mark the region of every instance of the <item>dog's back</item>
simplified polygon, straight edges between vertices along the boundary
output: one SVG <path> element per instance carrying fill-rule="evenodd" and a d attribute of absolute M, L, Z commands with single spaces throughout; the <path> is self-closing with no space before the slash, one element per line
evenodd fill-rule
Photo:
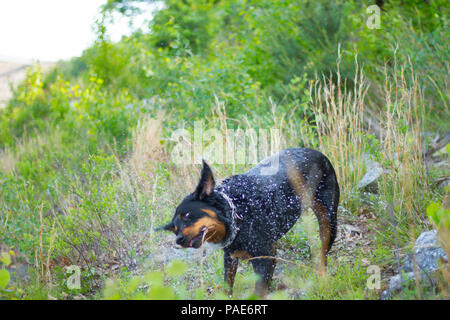
<path fill-rule="evenodd" d="M 293 148 L 284 150 L 266 159 L 244 174 L 232 177 L 224 182 L 221 187 L 229 193 L 243 215 L 249 215 L 237 223 L 244 239 L 235 239 L 239 242 L 246 243 L 254 243 L 252 238 L 271 243 L 282 237 L 296 222 L 304 209 L 310 206 L 314 209 L 320 203 L 325 207 L 331 235 L 327 250 L 331 247 L 335 237 L 336 229 L 336 212 L 339 199 L 339 188 L 334 170 L 329 161 L 322 153 L 311 149 L 303 148 Z"/>

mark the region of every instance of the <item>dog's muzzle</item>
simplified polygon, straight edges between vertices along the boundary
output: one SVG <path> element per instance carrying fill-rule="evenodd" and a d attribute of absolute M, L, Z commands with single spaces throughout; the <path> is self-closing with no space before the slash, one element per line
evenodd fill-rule
<path fill-rule="evenodd" d="M 176 239 L 176 244 L 177 244 L 185 248 L 190 248 L 190 247 L 194 248 L 198 248 L 202 245 L 204 240 L 205 234 L 208 230 L 206 226 L 205 226 L 200 229 L 200 231 L 195 237 L 191 238 L 188 237 L 183 235 L 182 233 L 178 234 L 177 238 Z"/>

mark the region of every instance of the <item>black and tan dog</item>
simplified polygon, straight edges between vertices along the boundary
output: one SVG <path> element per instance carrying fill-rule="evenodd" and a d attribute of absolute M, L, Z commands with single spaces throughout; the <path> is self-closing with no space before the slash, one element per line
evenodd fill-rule
<path fill-rule="evenodd" d="M 339 188 L 335 172 L 329 160 L 321 152 L 304 148 L 293 148 L 284 150 L 266 159 L 244 174 L 232 176 L 216 187 L 212 171 L 204 161 L 200 181 L 195 191 L 186 197 L 177 208 L 172 220 L 162 228 L 174 232 L 176 236 L 176 243 L 184 247 L 199 248 L 205 241 L 221 245 L 224 251 L 225 280 L 232 289 L 239 259 L 249 259 L 260 278 L 255 287 L 255 293 L 263 297 L 269 286 L 275 265 L 273 244 L 290 230 L 300 216 L 302 211 L 310 207 L 318 218 L 322 245 L 321 260 L 322 272 L 326 264 L 326 256 L 332 245 L 336 235 L 337 221 L 336 216 L 339 199 Z"/>

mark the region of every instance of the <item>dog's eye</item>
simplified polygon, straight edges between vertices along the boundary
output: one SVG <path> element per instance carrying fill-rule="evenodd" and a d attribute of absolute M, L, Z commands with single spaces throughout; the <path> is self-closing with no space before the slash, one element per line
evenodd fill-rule
<path fill-rule="evenodd" d="M 182 216 L 183 221 L 184 220 L 185 220 L 189 219 L 190 213 L 191 212 L 188 212 L 186 213 Z"/>

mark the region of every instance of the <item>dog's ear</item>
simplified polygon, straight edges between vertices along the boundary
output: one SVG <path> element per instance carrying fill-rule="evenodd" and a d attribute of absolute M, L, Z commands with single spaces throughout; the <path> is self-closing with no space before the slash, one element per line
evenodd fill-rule
<path fill-rule="evenodd" d="M 211 195 L 213 190 L 215 186 L 215 183 L 212 171 L 208 164 L 203 160 L 203 168 L 202 168 L 200 181 L 196 189 L 195 194 L 198 199 L 202 200 L 207 197 Z"/>
<path fill-rule="evenodd" d="M 163 230 L 170 231 L 174 232 L 175 230 L 175 226 L 173 222 L 174 221 L 170 221 L 170 222 L 163 226 L 156 228 L 155 231 L 159 231 Z"/>

